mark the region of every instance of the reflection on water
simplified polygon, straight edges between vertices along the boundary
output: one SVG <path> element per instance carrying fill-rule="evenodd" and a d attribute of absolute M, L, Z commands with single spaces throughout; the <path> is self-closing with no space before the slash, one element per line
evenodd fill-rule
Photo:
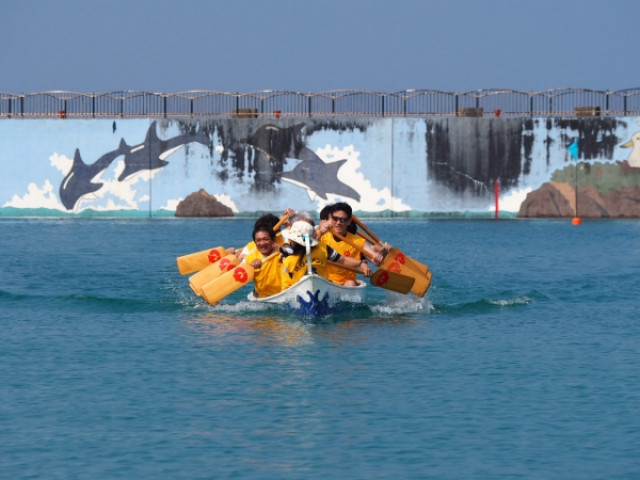
<path fill-rule="evenodd" d="M 199 316 L 189 319 L 189 327 L 195 330 L 209 340 L 221 341 L 225 343 L 232 342 L 240 336 L 243 340 L 248 340 L 258 343 L 269 343 L 274 342 L 286 345 L 303 345 L 313 341 L 309 332 L 309 324 L 301 323 L 294 323 L 273 317 L 249 317 L 224 313 L 207 312 Z"/>
<path fill-rule="evenodd" d="M 369 304 L 344 304 L 340 314 L 334 315 L 319 319 L 299 317 L 288 312 L 281 306 L 264 304 L 242 300 L 232 303 L 226 303 L 211 307 L 207 306 L 202 310 L 184 320 L 189 329 L 201 336 L 203 341 L 230 343 L 239 340 L 263 345 L 276 343 L 285 346 L 297 346 L 313 344 L 317 342 L 333 344 L 358 343 L 376 335 L 380 335 L 381 328 L 402 327 L 417 321 L 424 321 L 433 309 L 433 305 L 425 298 L 389 292 L 385 295 L 374 296 Z"/>

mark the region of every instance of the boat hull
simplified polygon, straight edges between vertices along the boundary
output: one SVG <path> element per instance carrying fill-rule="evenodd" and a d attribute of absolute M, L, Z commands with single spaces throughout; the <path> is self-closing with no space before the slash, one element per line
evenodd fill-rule
<path fill-rule="evenodd" d="M 253 292 L 248 295 L 249 300 L 262 303 L 282 305 L 293 313 L 307 317 L 321 317 L 338 313 L 342 310 L 345 302 L 364 304 L 366 300 L 366 283 L 351 287 L 335 284 L 316 274 L 304 276 L 301 280 L 288 289 L 272 296 L 261 298 L 255 297 Z"/>

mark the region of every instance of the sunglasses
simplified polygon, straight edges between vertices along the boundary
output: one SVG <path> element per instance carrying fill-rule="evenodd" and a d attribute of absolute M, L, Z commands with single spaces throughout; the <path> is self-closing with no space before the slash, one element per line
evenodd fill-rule
<path fill-rule="evenodd" d="M 337 217 L 333 215 L 332 216 L 333 220 L 337 222 L 343 223 L 347 223 L 350 219 L 349 217 Z"/>

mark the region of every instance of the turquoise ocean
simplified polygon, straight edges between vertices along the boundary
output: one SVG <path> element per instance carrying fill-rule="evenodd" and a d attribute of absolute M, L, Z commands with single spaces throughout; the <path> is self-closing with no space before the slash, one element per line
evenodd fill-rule
<path fill-rule="evenodd" d="M 177 256 L 216 246 L 241 246 L 249 240 L 253 219 L 0 218 L 0 479 L 329 479 L 640 479 L 640 221 L 588 221 L 574 227 L 569 220 L 517 220 L 363 219 L 376 234 L 431 267 L 433 285 L 423 300 L 370 287 L 368 305 L 315 323 L 246 301 L 247 289 L 233 294 L 214 309 L 195 297 L 175 266 Z"/>

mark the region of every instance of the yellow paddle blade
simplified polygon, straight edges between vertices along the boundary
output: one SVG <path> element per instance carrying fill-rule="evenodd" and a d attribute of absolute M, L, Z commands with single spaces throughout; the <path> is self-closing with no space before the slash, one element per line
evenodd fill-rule
<path fill-rule="evenodd" d="M 209 249 L 178 257 L 177 258 L 177 266 L 180 274 L 184 275 L 199 271 L 211 264 L 219 260 L 227 254 L 225 247 L 216 247 Z"/>
<path fill-rule="evenodd" d="M 196 295 L 201 296 L 202 294 L 202 287 L 206 284 L 238 265 L 241 261 L 233 254 L 228 254 L 217 262 L 212 264 L 196 273 L 189 278 L 189 285 Z"/>
<path fill-rule="evenodd" d="M 426 276 L 431 273 L 428 267 L 428 266 L 411 257 L 407 256 L 406 255 L 407 265 L 415 271 L 422 274 L 422 275 Z"/>
<path fill-rule="evenodd" d="M 405 294 L 410 292 L 415 282 L 415 278 L 414 277 L 391 271 L 380 268 L 370 275 L 370 282 L 372 286 L 383 288 Z M 360 274 L 364 276 L 364 272 L 358 268 L 351 267 L 334 262 L 329 261 L 326 263 Z"/>
<path fill-rule="evenodd" d="M 204 285 L 202 289 L 202 295 L 209 304 L 214 306 L 225 297 L 252 281 L 254 277 L 254 270 L 252 266 L 246 263 L 242 263 L 231 270 L 224 273 L 217 278 Z"/>
<path fill-rule="evenodd" d="M 416 281 L 415 282 L 412 288 L 412 292 L 416 295 L 420 297 L 424 296 L 428 290 L 431 284 L 432 275 L 430 271 L 425 275 L 418 274 L 414 277 Z"/>
<path fill-rule="evenodd" d="M 417 273 L 426 276 L 429 272 L 429 268 L 425 265 L 410 257 L 406 255 L 399 249 L 395 247 L 390 250 L 385 258 L 385 261 L 389 261 L 386 259 L 392 259 L 412 270 Z"/>
<path fill-rule="evenodd" d="M 413 277 L 415 281 L 411 289 L 414 294 L 420 297 L 423 297 L 430 286 L 431 280 L 430 271 L 428 276 L 414 270 L 408 265 L 405 255 L 398 249 L 392 248 L 381 264 L 380 268 L 405 275 Z"/>
<path fill-rule="evenodd" d="M 405 294 L 410 292 L 415 282 L 414 278 L 409 276 L 383 269 L 378 269 L 371 275 L 370 280 L 371 285 L 383 288 L 400 293 Z"/>
<path fill-rule="evenodd" d="M 430 274 L 428 266 L 404 254 L 398 248 L 392 248 L 388 255 L 396 256 L 399 252 L 404 258 L 404 261 L 410 268 L 424 276 L 428 276 Z M 356 217 L 352 215 L 352 220 L 365 232 L 357 231 L 357 234 L 372 244 L 376 244 L 382 246 L 382 241 L 365 225 Z"/>

